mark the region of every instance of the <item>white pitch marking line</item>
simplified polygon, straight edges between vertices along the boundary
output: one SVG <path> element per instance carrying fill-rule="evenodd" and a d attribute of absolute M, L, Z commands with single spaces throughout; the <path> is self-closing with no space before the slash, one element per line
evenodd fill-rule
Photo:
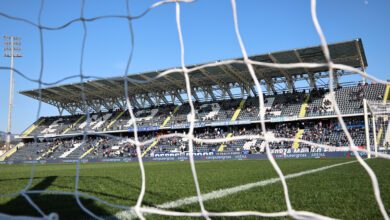
<path fill-rule="evenodd" d="M 272 178 L 260 181 L 246 184 L 224 189 L 216 190 L 202 195 L 203 201 L 221 198 L 226 196 L 244 191 L 251 189 L 255 187 L 266 186 L 275 183 L 280 182 L 280 178 Z M 192 204 L 198 202 L 198 196 L 189 197 L 173 201 L 164 203 L 156 206 L 157 208 L 164 209 L 170 209 L 180 207 L 186 205 Z M 286 175 L 285 178 L 290 179 L 307 175 L 319 172 L 340 166 L 357 162 L 356 160 L 352 161 L 330 165 L 314 169 L 304 171 L 296 173 Z M 127 210 L 116 213 L 115 216 L 120 219 L 130 219 L 135 217 L 132 210 Z"/>

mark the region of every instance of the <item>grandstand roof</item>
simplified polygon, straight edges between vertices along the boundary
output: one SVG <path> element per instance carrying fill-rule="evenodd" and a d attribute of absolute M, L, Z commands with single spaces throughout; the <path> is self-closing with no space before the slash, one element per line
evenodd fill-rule
<path fill-rule="evenodd" d="M 111 78 L 87 81 L 83 83 L 74 83 L 51 87 L 41 89 L 41 97 L 38 89 L 23 91 L 19 93 L 65 109 L 69 111 L 70 106 L 77 107 L 80 109 L 81 95 L 81 90 L 84 86 L 85 96 L 88 103 L 99 103 L 103 104 L 108 102 L 117 103 L 115 100 L 123 100 L 124 96 L 124 78 L 122 76 Z M 153 103 L 152 99 L 158 96 L 166 103 L 175 101 L 175 99 L 167 101 L 165 95 L 177 96 L 177 99 L 182 99 L 176 94 L 185 91 L 184 75 L 178 71 L 146 83 L 134 82 L 135 81 L 144 81 L 148 79 L 153 78 L 166 70 L 160 70 L 137 74 L 129 75 L 128 93 L 130 97 L 134 97 L 135 105 L 140 107 L 139 100 L 144 98 L 146 103 Z M 204 91 L 216 86 L 225 87 L 234 84 L 243 86 L 249 88 L 253 85 L 253 81 L 245 65 L 232 63 L 211 67 L 207 67 L 190 73 L 191 86 L 197 90 L 202 87 Z M 326 61 L 320 46 L 302 48 L 250 56 L 251 60 L 273 63 L 296 63 L 300 62 L 315 63 L 325 63 Z M 330 53 L 334 63 L 349 65 L 358 68 L 367 66 L 367 62 L 364 51 L 361 39 L 329 44 Z M 285 70 L 273 68 L 256 66 L 255 70 L 259 80 L 263 80 L 264 84 L 268 86 L 276 82 L 281 79 L 290 83 L 300 78 L 304 75 L 308 76 L 313 74 L 327 71 L 327 67 L 322 67 L 311 69 L 298 68 Z M 187 66 L 188 69 L 199 65 L 195 65 Z M 242 60 L 242 58 L 238 58 L 235 60 Z"/>

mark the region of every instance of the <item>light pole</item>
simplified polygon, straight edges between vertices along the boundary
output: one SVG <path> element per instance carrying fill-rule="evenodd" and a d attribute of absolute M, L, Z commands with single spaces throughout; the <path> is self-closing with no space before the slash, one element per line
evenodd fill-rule
<path fill-rule="evenodd" d="M 20 54 L 21 48 L 21 39 L 20 37 L 10 36 L 4 36 L 4 57 L 9 57 L 11 58 L 10 69 L 10 78 L 9 87 L 8 118 L 7 134 L 6 141 L 6 148 L 9 149 L 11 141 L 12 116 L 13 103 L 14 83 L 14 75 L 13 71 L 14 65 L 14 58 L 21 57 L 22 57 L 21 52 Z"/>

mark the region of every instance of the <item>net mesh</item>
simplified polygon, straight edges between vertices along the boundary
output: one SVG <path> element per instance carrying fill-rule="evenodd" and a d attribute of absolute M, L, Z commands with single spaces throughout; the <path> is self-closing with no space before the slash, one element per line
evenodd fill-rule
<path fill-rule="evenodd" d="M 375 154 L 377 154 L 379 150 L 381 152 L 387 153 L 390 142 L 389 118 L 390 116 L 390 104 L 385 101 L 367 101 L 367 104 L 369 116 L 369 126 L 368 130 L 371 131 L 369 137 L 369 141 L 372 151 L 375 151 Z"/>
<path fill-rule="evenodd" d="M 189 161 L 196 190 L 196 200 L 200 207 L 200 212 L 189 212 L 173 211 L 162 208 L 153 208 L 142 205 L 146 189 L 146 182 L 145 171 L 141 152 L 142 147 L 152 143 L 155 139 L 140 142 L 138 137 L 137 126 L 132 104 L 127 92 L 128 84 L 131 80 L 127 76 L 132 60 L 134 48 L 134 36 L 132 24 L 133 20 L 141 18 L 155 9 L 166 4 L 171 4 L 175 6 L 177 33 L 179 38 L 181 57 L 181 68 L 167 70 L 148 80 L 142 81 L 136 81 L 136 83 L 147 83 L 173 73 L 180 73 L 184 75 L 188 97 L 192 97 L 190 77 L 191 73 L 202 68 L 235 63 L 246 65 L 258 92 L 260 119 L 262 134 L 267 134 L 267 129 L 265 123 L 265 110 L 264 99 L 260 83 L 255 74 L 254 66 L 259 66 L 286 69 L 301 67 L 306 68 L 327 67 L 329 71 L 329 82 L 330 98 L 339 122 L 349 142 L 350 149 L 355 153 L 357 161 L 361 164 L 369 175 L 372 185 L 377 204 L 384 219 L 390 219 L 383 205 L 377 178 L 375 174 L 356 151 L 360 151 L 368 153 L 367 150 L 356 147 L 340 112 L 334 93 L 334 69 L 349 71 L 359 74 L 363 77 L 377 83 L 388 84 L 384 81 L 367 74 L 363 71 L 346 65 L 332 63 L 325 37 L 316 14 L 316 0 L 311 0 L 311 17 L 321 43 L 322 49 L 326 59 L 326 63 L 300 63 L 282 64 L 261 62 L 249 59 L 244 43 L 241 37 L 235 0 L 231 0 L 231 6 L 236 37 L 242 53 L 243 60 L 230 60 L 188 68 L 185 64 L 185 41 L 182 36 L 181 17 L 180 5 L 195 2 L 191 0 L 166 0 L 155 3 L 142 13 L 135 16 L 131 14 L 129 0 L 126 1 L 127 15 L 112 15 L 88 18 L 84 18 L 85 0 L 81 0 L 80 17 L 69 21 L 59 26 L 44 26 L 41 22 L 44 11 L 45 1 L 41 0 L 37 23 L 23 18 L 13 16 L 0 11 L 0 16 L 6 18 L 25 23 L 39 30 L 40 48 L 40 69 L 38 79 L 31 78 L 17 69 L 13 69 L 17 74 L 30 81 L 37 83 L 39 90 L 44 86 L 55 85 L 69 79 L 79 78 L 82 88 L 81 96 L 84 108 L 88 109 L 82 81 L 98 77 L 85 75 L 83 68 L 88 29 L 88 22 L 92 22 L 97 20 L 115 18 L 127 20 L 130 34 L 131 47 L 123 77 L 127 109 L 131 117 L 134 130 L 134 139 L 125 140 L 136 146 L 138 161 L 141 172 L 141 189 L 135 206 L 131 207 L 111 203 L 94 196 L 79 191 L 80 160 L 77 161 L 75 186 L 73 192 L 42 190 L 31 190 L 36 165 L 32 164 L 31 173 L 27 185 L 20 191 L 13 193 L 0 195 L 2 197 L 9 197 L 22 196 L 44 219 L 55 219 L 59 217 L 54 213 L 46 213 L 31 199 L 31 195 L 40 194 L 70 195 L 75 197 L 80 208 L 91 217 L 97 219 L 101 218 L 86 207 L 79 198 L 87 198 L 106 205 L 130 212 L 129 216 L 119 216 L 124 218 L 137 217 L 144 220 L 146 214 L 153 214 L 169 216 L 178 216 L 201 217 L 207 219 L 218 216 L 223 217 L 257 216 L 262 217 L 277 217 L 288 216 L 298 219 L 308 218 L 319 219 L 329 219 L 329 217 L 303 210 L 295 210 L 291 203 L 286 178 L 273 157 L 269 146 L 269 142 L 286 141 L 294 142 L 291 138 L 279 138 L 269 135 L 240 135 L 228 138 L 208 139 L 201 139 L 194 136 L 195 111 L 192 99 L 188 98 L 191 111 L 189 119 L 190 125 L 188 132 L 184 134 L 177 133 L 159 136 L 160 139 L 165 138 L 175 137 L 188 139 L 189 151 Z M 277 173 L 283 187 L 286 210 L 281 212 L 268 213 L 253 211 L 215 212 L 209 212 L 203 204 L 204 196 L 201 192 L 194 160 L 194 143 L 223 143 L 227 141 L 240 140 L 244 139 L 260 139 L 264 141 L 268 159 Z M 81 23 L 83 28 L 82 43 L 80 50 L 79 74 L 61 79 L 55 82 L 44 82 L 43 80 L 45 62 L 44 57 L 44 31 L 52 31 L 65 29 L 74 23 Z M 90 130 L 91 117 L 87 109 L 86 114 L 87 125 L 84 127 L 82 145 L 86 143 Z M 322 148 L 330 149 L 334 147 L 298 139 L 299 142 Z M 378 157 L 390 159 L 389 155 L 378 152 Z M 40 100 L 36 118 L 39 119 L 41 111 L 41 102 Z M 10 67 L 0 66 L 1 70 L 10 70 Z M 97 134 L 106 137 L 116 138 L 106 134 Z M 4 214 L 0 214 L 4 217 L 12 218 Z M 39 95 L 41 99 L 41 91 Z"/>

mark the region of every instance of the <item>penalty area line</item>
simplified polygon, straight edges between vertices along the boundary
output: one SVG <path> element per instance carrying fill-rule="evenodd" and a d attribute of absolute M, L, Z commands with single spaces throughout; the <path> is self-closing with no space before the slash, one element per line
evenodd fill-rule
<path fill-rule="evenodd" d="M 279 182 L 280 182 L 280 178 L 276 177 L 277 178 L 272 178 L 252 183 L 245 184 L 234 187 L 216 190 L 208 193 L 202 194 L 203 201 L 206 201 L 214 199 L 222 198 L 230 195 L 248 190 L 256 187 L 260 187 L 265 186 Z M 311 174 L 327 170 L 333 168 L 357 162 L 356 160 L 347 162 L 339 163 L 322 167 L 304 171 L 299 172 L 291 174 L 285 175 L 285 179 L 291 179 Z M 156 208 L 163 209 L 168 209 L 177 208 L 182 206 L 191 204 L 198 203 L 198 196 L 189 197 L 173 201 L 160 204 L 156 206 Z M 127 210 L 116 213 L 115 216 L 120 219 L 130 219 L 136 217 L 134 212 L 131 210 Z"/>

